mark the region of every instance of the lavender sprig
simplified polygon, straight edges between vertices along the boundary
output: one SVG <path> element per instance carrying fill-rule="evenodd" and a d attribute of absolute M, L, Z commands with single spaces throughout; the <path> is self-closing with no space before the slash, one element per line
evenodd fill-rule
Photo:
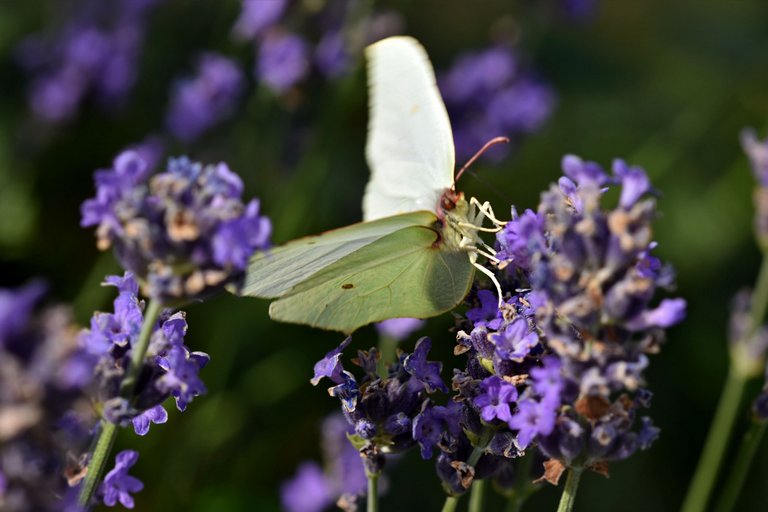
<path fill-rule="evenodd" d="M 761 325 L 768 310 L 768 141 L 760 141 L 752 130 L 744 130 L 741 135 L 742 147 L 750 162 L 756 183 L 753 197 L 755 209 L 754 224 L 755 237 L 763 257 L 753 293 L 745 292 L 738 294 L 734 301 L 729 332 L 730 350 L 730 365 L 727 379 L 700 459 L 683 506 L 683 512 L 701 512 L 706 507 L 718 474 L 731 432 L 734 426 L 748 381 L 768 371 L 766 364 L 766 351 L 768 347 L 768 331 Z M 766 373 L 766 384 L 762 392 L 753 403 L 753 421 L 745 435 L 717 506 L 717 511 L 728 512 L 734 507 L 757 448 L 765 432 L 768 413 L 765 406 L 768 395 L 768 373 Z"/>

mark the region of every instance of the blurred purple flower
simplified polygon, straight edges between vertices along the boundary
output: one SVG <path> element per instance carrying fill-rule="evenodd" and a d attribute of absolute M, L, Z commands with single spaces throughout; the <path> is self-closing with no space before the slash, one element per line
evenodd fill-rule
<path fill-rule="evenodd" d="M 111 110 L 123 105 L 136 81 L 138 62 L 142 49 L 148 16 L 159 0 L 138 1 L 124 0 L 108 4 L 95 0 L 79 0 L 65 10 L 54 10 L 56 15 L 47 28 L 26 38 L 16 48 L 17 59 L 31 77 L 28 98 L 31 109 L 38 118 L 48 123 L 59 123 L 73 118 L 84 101 L 92 96 L 104 107 Z"/>
<path fill-rule="evenodd" d="M 288 0 L 242 0 L 242 5 L 241 12 L 233 28 L 233 34 L 237 39 L 244 40 L 251 40 L 256 38 L 261 35 L 266 29 L 277 23 L 285 10 L 288 3 Z"/>
<path fill-rule="evenodd" d="M 438 81 L 453 127 L 457 160 L 467 160 L 489 140 L 498 136 L 507 136 L 514 140 L 524 135 L 537 131 L 550 116 L 555 104 L 555 94 L 549 86 L 534 77 L 532 73 L 520 63 L 520 58 L 511 47 L 495 46 L 482 51 L 466 53 L 458 57 L 451 69 L 440 76 Z M 487 158 L 500 159 L 510 151 L 509 146 L 497 145 L 485 154 Z"/>
<path fill-rule="evenodd" d="M 309 73 L 309 48 L 305 40 L 298 35 L 286 32 L 279 31 L 267 34 L 261 42 L 259 49 L 258 60 L 256 75 L 268 87 L 278 94 L 282 93 L 289 89 L 304 78 Z"/>
<path fill-rule="evenodd" d="M 413 318 L 392 318 L 375 324 L 376 328 L 380 335 L 388 337 L 398 341 L 403 341 L 414 332 L 422 328 L 425 324 L 424 320 Z"/>
<path fill-rule="evenodd" d="M 245 79 L 242 71 L 234 60 L 212 53 L 205 53 L 199 59 L 196 76 L 178 82 L 173 89 L 171 102 L 166 118 L 169 129 L 179 139 L 188 142 L 193 141 L 217 124 L 231 116 L 243 91 Z"/>
<path fill-rule="evenodd" d="M 300 465 L 295 476 L 281 485 L 280 490 L 281 501 L 283 508 L 286 512 L 320 512 L 328 507 L 334 501 L 329 491 L 328 481 L 321 467 L 316 462 L 308 461 Z"/>

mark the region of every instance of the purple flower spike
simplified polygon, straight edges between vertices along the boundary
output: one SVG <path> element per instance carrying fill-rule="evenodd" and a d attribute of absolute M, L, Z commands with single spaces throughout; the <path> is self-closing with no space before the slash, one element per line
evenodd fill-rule
<path fill-rule="evenodd" d="M 538 335 L 532 331 L 529 332 L 528 322 L 522 318 L 518 318 L 511 323 L 502 331 L 498 333 L 493 333 L 489 337 L 496 347 L 496 351 L 500 359 L 521 362 L 539 342 Z"/>
<path fill-rule="evenodd" d="M 287 512 L 323 512 L 333 501 L 331 494 L 330 484 L 321 467 L 316 462 L 305 462 L 299 466 L 295 476 L 281 485 L 280 492 L 282 507 Z"/>
<path fill-rule="evenodd" d="M 520 449 L 524 449 L 531 444 L 533 440 L 537 435 L 541 435 L 545 436 L 551 433 L 555 426 L 556 414 L 556 409 L 552 408 L 550 404 L 546 402 L 538 402 L 531 400 L 524 400 L 518 403 L 518 408 L 508 423 L 510 428 L 518 430 L 517 440 Z"/>
<path fill-rule="evenodd" d="M 394 318 L 385 320 L 376 324 L 376 328 L 380 335 L 389 337 L 395 340 L 400 341 L 404 340 L 415 331 L 421 329 L 425 324 L 424 320 L 413 318 Z"/>
<path fill-rule="evenodd" d="M 351 341 L 351 336 L 345 339 L 340 345 L 329 352 L 319 361 L 314 366 L 314 376 L 310 381 L 313 386 L 316 386 L 322 378 L 327 377 L 337 384 L 344 382 L 343 373 L 344 369 L 341 360 L 343 350 L 348 346 Z"/>
<path fill-rule="evenodd" d="M 135 493 L 141 491 L 144 486 L 142 482 L 136 478 L 128 474 L 128 470 L 135 464 L 138 459 L 139 453 L 133 450 L 125 450 L 117 454 L 115 467 L 107 473 L 100 487 L 100 493 L 102 496 L 104 504 L 111 507 L 119 503 L 125 507 L 131 509 L 134 507 L 134 500 L 130 493 Z"/>
<path fill-rule="evenodd" d="M 231 59 L 212 53 L 206 53 L 200 59 L 195 77 L 181 81 L 175 85 L 166 121 L 171 132 L 182 141 L 193 141 L 214 126 L 227 118 L 233 113 L 244 87 L 245 77 L 237 63 Z"/>
<path fill-rule="evenodd" d="M 431 346 L 431 340 L 427 337 L 423 337 L 417 343 L 413 353 L 405 358 L 403 365 L 404 369 L 416 379 L 424 385 L 428 392 L 434 392 L 436 389 L 448 393 L 448 388 L 442 380 L 440 374 L 442 367 L 442 363 L 438 362 L 429 362 L 426 358 Z"/>
<path fill-rule="evenodd" d="M 241 40 L 247 40 L 254 39 L 261 35 L 266 29 L 275 24 L 279 20 L 287 5 L 287 0 L 243 0 L 241 13 L 233 28 L 233 33 L 235 37 Z"/>
<path fill-rule="evenodd" d="M 291 33 L 273 32 L 266 36 L 260 45 L 257 69 L 257 76 L 271 89 L 276 93 L 281 94 L 289 89 L 305 77 L 309 70 L 308 45 L 300 36 Z"/>
<path fill-rule="evenodd" d="M 768 139 L 762 141 L 758 139 L 756 133 L 750 129 L 744 129 L 741 134 L 741 144 L 744 151 L 747 155 L 751 164 L 755 178 L 762 187 L 768 187 Z"/>
<path fill-rule="evenodd" d="M 133 425 L 135 433 L 140 436 L 146 435 L 149 431 L 150 423 L 159 424 L 167 423 L 168 417 L 167 411 L 161 405 L 157 405 L 149 409 L 132 419 L 131 421 Z"/>
<path fill-rule="evenodd" d="M 0 347 L 6 344 L 12 336 L 16 335 L 25 325 L 34 307 L 46 292 L 46 285 L 40 281 L 34 281 L 17 290 L 0 289 Z"/>
<path fill-rule="evenodd" d="M 489 422 L 495 419 L 507 422 L 511 421 L 511 415 L 510 404 L 516 401 L 518 397 L 517 389 L 511 384 L 501 379 L 497 375 L 492 375 L 482 381 L 480 386 L 483 393 L 474 398 L 474 404 L 480 408 L 481 417 L 484 421 Z"/>

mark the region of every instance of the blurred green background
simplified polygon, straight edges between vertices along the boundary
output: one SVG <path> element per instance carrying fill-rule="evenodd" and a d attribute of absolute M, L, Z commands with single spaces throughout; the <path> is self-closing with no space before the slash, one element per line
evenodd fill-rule
<path fill-rule="evenodd" d="M 561 155 L 571 152 L 606 165 L 617 156 L 644 167 L 661 193 L 656 231 L 660 255 L 678 270 L 678 294 L 689 301 L 688 320 L 672 330 L 662 353 L 653 358 L 647 377 L 656 398 L 650 413 L 662 434 L 651 450 L 612 465 L 610 480 L 591 473 L 583 479 L 575 510 L 609 511 L 677 510 L 691 476 L 727 370 L 725 331 L 732 294 L 753 282 L 760 256 L 752 239 L 752 176 L 738 143 L 738 131 L 749 125 L 764 133 L 768 112 L 768 2 L 602 1 L 588 19 L 575 20 L 564 15 L 557 2 L 376 1 L 375 5 L 400 12 L 406 32 L 424 43 L 437 70 L 446 69 L 461 51 L 487 47 L 498 30 L 515 30 L 519 48 L 557 92 L 559 102 L 551 120 L 498 165 L 478 164 L 475 170 L 490 187 L 470 177 L 461 184 L 467 194 L 490 200 L 497 212 L 505 212 L 511 200 L 518 208 L 535 207 L 540 192 L 559 176 Z M 161 129 L 173 77 L 190 72 L 197 53 L 210 48 L 237 58 L 249 74 L 249 88 L 236 116 L 193 145 L 172 144 L 167 151 L 205 161 L 226 161 L 246 182 L 247 197 L 258 196 L 274 224 L 275 243 L 357 221 L 367 174 L 363 153 L 367 116 L 365 76 L 361 68 L 342 81 L 307 80 L 291 98 L 278 98 L 253 82 L 253 47 L 232 42 L 229 31 L 239 11 L 239 1 L 167 0 L 152 13 L 137 83 L 125 109 L 109 114 L 87 105 L 74 122 L 44 130 L 30 121 L 24 94 L 28 81 L 13 60 L 13 49 L 24 36 L 49 24 L 50 1 L 0 1 L 0 286 L 16 286 L 35 276 L 45 276 L 55 299 L 75 303 L 78 321 L 85 324 L 93 308 L 109 309 L 111 296 L 97 284 L 118 265 L 96 250 L 92 231 L 79 228 L 79 204 L 93 194 L 92 170 L 108 166 L 116 152 Z M 319 421 L 338 405 L 323 389 L 309 386 L 313 363 L 340 341 L 339 335 L 270 322 L 265 301 L 220 296 L 188 308 L 188 346 L 211 353 L 212 362 L 202 373 L 210 394 L 195 401 L 182 416 L 174 411 L 168 424 L 154 427 L 145 439 L 123 431 L 117 447 L 134 447 L 142 453 L 134 472 L 147 486 L 137 497 L 137 510 L 279 510 L 278 487 L 303 459 L 319 459 Z M 382 500 L 382 510 L 438 510 L 443 498 L 432 464 L 411 453 L 392 471 L 390 491 Z M 765 510 L 768 446 L 762 446 L 738 506 L 743 510 Z M 430 319 L 426 330 L 444 361 L 452 361 L 451 318 Z M 527 510 L 554 510 L 560 491 L 549 487 L 531 498 Z M 353 348 L 365 348 L 377 342 L 373 328 L 365 328 L 355 336 Z"/>

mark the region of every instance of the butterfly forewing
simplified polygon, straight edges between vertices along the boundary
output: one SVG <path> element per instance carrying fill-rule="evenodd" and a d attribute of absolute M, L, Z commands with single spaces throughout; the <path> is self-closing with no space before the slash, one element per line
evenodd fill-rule
<path fill-rule="evenodd" d="M 274 298 L 282 295 L 290 289 L 333 263 L 389 234 L 409 226 L 433 226 L 436 221 L 435 215 L 427 211 L 420 211 L 381 219 L 375 221 L 355 224 L 316 235 L 298 239 L 254 256 L 249 264 L 241 294 L 265 298 Z"/>
<path fill-rule="evenodd" d="M 366 155 L 371 173 L 363 201 L 363 216 L 366 221 L 410 211 L 425 210 L 436 212 L 441 196 L 445 190 L 453 185 L 454 148 L 450 122 L 436 85 L 434 72 L 424 49 L 415 39 L 408 37 L 391 37 L 367 47 L 370 114 Z"/>

